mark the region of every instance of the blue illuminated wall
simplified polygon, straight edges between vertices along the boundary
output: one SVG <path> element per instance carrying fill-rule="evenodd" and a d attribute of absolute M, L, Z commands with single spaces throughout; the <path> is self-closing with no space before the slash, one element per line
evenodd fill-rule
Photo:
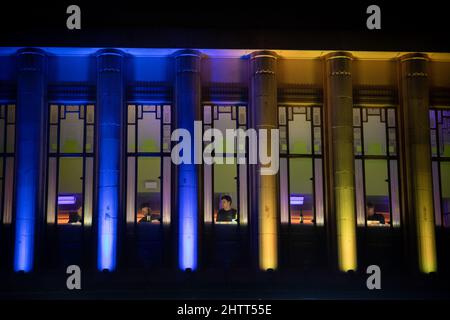
<path fill-rule="evenodd" d="M 43 114 L 46 84 L 45 86 L 46 56 L 41 50 L 20 50 L 18 54 L 17 120 L 17 140 L 16 197 L 16 209 L 14 270 L 28 272 L 32 270 L 34 261 L 35 235 L 40 189 L 40 165 L 41 155 Z"/>

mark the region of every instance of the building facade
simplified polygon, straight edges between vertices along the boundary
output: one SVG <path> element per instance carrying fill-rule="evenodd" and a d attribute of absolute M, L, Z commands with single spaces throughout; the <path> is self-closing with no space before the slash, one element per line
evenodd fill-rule
<path fill-rule="evenodd" d="M 30 48 L 2 47 L 0 51 L 0 184 L 1 237 L 0 264 L 2 269 L 28 272 L 64 267 L 75 264 L 102 271 L 167 268 L 202 272 L 209 269 L 278 271 L 313 270 L 359 271 L 374 263 L 386 269 L 426 273 L 446 273 L 449 267 L 450 223 L 450 53 L 271 50 L 167 49 Z M 181 128 L 192 134 L 192 144 L 210 128 L 225 134 L 226 129 L 279 129 L 279 169 L 276 175 L 261 175 L 264 165 L 249 164 L 248 158 L 254 151 L 247 141 L 230 152 L 226 147 L 227 137 L 218 142 L 214 152 L 234 161 L 222 163 L 176 164 L 172 162 L 173 131 Z M 218 219 L 223 196 L 229 196 L 237 213 L 232 222 L 224 223 Z M 203 141 L 200 155 L 208 146 Z M 241 151 L 247 151 L 241 163 Z M 194 121 L 202 121 L 198 129 Z"/>

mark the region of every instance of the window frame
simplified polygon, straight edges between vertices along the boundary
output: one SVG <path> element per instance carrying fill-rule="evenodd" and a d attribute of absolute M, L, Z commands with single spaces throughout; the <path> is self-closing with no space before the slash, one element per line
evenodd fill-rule
<path fill-rule="evenodd" d="M 248 163 L 249 159 L 248 155 L 249 149 L 249 145 L 246 138 L 245 145 L 245 164 L 238 164 L 238 145 L 234 144 L 236 149 L 232 155 L 236 162 L 236 187 L 237 201 L 233 201 L 233 203 L 237 203 L 237 210 L 238 214 L 237 225 L 238 227 L 247 226 L 250 220 L 249 201 L 249 192 L 250 188 L 249 183 L 249 168 Z M 236 108 L 236 119 L 231 118 L 235 123 L 235 130 L 239 129 L 248 130 L 249 128 L 249 111 L 247 103 L 201 103 L 202 135 L 208 128 L 215 129 L 214 122 L 219 120 L 219 115 L 216 120 L 214 109 L 217 108 L 217 116 L 220 113 L 231 113 L 233 116 L 233 108 Z M 206 175 L 203 174 L 203 186 L 202 191 L 204 208 L 202 221 L 207 224 L 216 225 L 216 222 L 214 216 L 214 169 L 215 163 L 210 165 L 203 163 L 202 168 L 203 173 L 204 173 L 206 166 L 210 166 L 211 174 L 211 179 L 210 183 L 211 189 L 211 213 L 211 221 L 208 221 L 206 213 L 206 192 L 205 185 Z M 240 168 L 241 165 L 245 166 L 246 184 L 246 221 L 242 221 L 241 194 L 242 188 L 240 182 L 241 175 Z M 245 108 L 245 123 L 240 125 L 239 118 L 239 108 Z M 211 107 L 211 123 L 206 123 L 205 118 L 205 111 L 206 107 Z M 223 107 L 231 107 L 230 112 L 219 112 L 219 108 Z M 232 154 L 223 152 L 224 160 Z M 203 148 L 211 142 L 203 142 L 202 145 Z"/>
<path fill-rule="evenodd" d="M 47 120 L 46 126 L 47 130 L 46 159 L 47 166 L 46 175 L 45 202 L 45 225 L 64 226 L 69 224 L 58 224 L 58 199 L 60 171 L 60 160 L 64 158 L 81 158 L 82 162 L 82 203 L 81 228 L 90 227 L 94 226 L 95 216 L 95 198 L 96 192 L 95 188 L 96 184 L 97 152 L 97 107 L 94 101 L 48 101 Z M 83 139 L 82 152 L 75 152 L 73 153 L 61 151 L 61 120 L 65 119 L 67 113 L 78 113 L 79 119 L 83 120 Z M 85 224 L 86 188 L 86 159 L 90 158 L 92 162 L 92 180 L 91 211 L 90 224 Z M 55 159 L 55 174 L 54 179 L 55 197 L 54 210 L 54 220 L 51 221 L 49 215 L 49 199 L 50 177 L 50 159 Z M 92 146 L 89 152 L 86 150 L 87 134 L 87 127 L 91 125 L 93 129 Z M 56 125 L 56 151 L 51 151 L 51 127 Z M 92 123 L 88 123 L 87 114 L 88 105 L 93 107 L 93 119 Z M 52 106 L 57 106 L 57 123 L 52 122 Z M 78 112 L 68 111 L 65 108 L 69 106 L 78 106 Z M 64 118 L 61 118 L 61 110 L 64 106 Z M 84 114 L 81 118 L 81 108 L 84 108 Z"/>
<path fill-rule="evenodd" d="M 138 164 L 140 158 L 159 158 L 160 166 L 159 174 L 160 186 L 159 198 L 160 204 L 160 222 L 152 225 L 162 228 L 166 225 L 171 223 L 171 214 L 172 206 L 170 205 L 166 214 L 164 214 L 164 195 L 165 189 L 164 166 L 164 159 L 168 157 L 170 160 L 170 180 L 168 178 L 170 191 L 169 197 L 172 198 L 172 186 L 171 179 L 174 173 L 171 158 L 172 143 L 169 135 L 169 140 L 168 151 L 164 151 L 163 143 L 164 141 L 164 126 L 169 126 L 171 135 L 173 130 L 174 120 L 174 109 L 172 103 L 165 103 L 149 101 L 128 101 L 125 105 L 125 156 L 125 177 L 124 181 L 125 185 L 125 217 L 124 221 L 127 226 L 132 226 L 135 230 L 139 224 L 138 219 L 138 173 L 139 168 Z M 160 144 L 159 152 L 143 152 L 139 151 L 139 120 L 143 120 L 144 113 L 155 113 L 155 119 L 160 121 L 159 140 Z M 134 213 L 132 222 L 128 220 L 128 204 L 129 166 L 129 161 L 131 158 L 134 162 Z M 134 126 L 134 151 L 129 151 L 129 135 L 128 131 L 130 126 Z M 130 121 L 129 116 L 129 107 L 134 105 L 134 122 Z M 164 108 L 170 108 L 168 124 L 164 120 Z M 155 106 L 155 111 L 144 111 L 143 106 Z M 142 111 L 142 118 L 139 117 L 139 106 Z M 158 120 L 158 107 L 160 107 L 160 116 Z"/>
<path fill-rule="evenodd" d="M 443 205 L 442 186 L 441 163 L 450 163 L 450 156 L 441 156 L 440 148 L 441 140 L 438 128 L 438 111 L 450 111 L 450 106 L 443 107 L 429 107 L 429 122 L 431 123 L 430 113 L 434 112 L 436 124 L 435 129 L 430 126 L 430 150 L 432 166 L 433 199 L 433 203 L 436 207 L 435 194 L 435 185 L 433 167 L 435 162 L 437 165 L 437 169 L 439 189 L 439 209 L 440 221 L 438 225 L 436 218 L 436 208 L 434 208 L 435 212 L 434 216 L 435 220 L 435 227 L 446 229 L 450 229 L 450 224 L 447 226 L 445 226 L 444 221 L 444 216 L 442 210 Z M 435 156 L 432 149 L 433 145 L 431 139 L 432 135 L 431 134 L 435 130 L 435 137 L 437 150 Z M 443 113 L 440 117 L 444 118 Z M 442 119 L 440 123 L 443 123 Z"/>
<path fill-rule="evenodd" d="M 402 206 L 400 197 L 402 188 L 400 180 L 400 170 L 399 166 L 400 162 L 399 133 L 399 112 L 398 106 L 392 105 L 387 106 L 381 105 L 358 105 L 354 104 L 352 109 L 353 129 L 353 139 L 354 147 L 353 151 L 354 155 L 355 171 L 355 188 L 356 186 L 356 161 L 361 160 L 362 170 L 363 204 L 364 204 L 364 226 L 358 224 L 357 189 L 355 193 L 355 201 L 357 218 L 356 223 L 357 227 L 368 227 L 367 220 L 366 177 L 366 171 L 365 164 L 366 160 L 385 160 L 387 167 L 387 176 L 389 205 L 389 216 L 390 220 L 389 229 L 393 228 L 398 229 L 403 226 L 402 215 Z M 384 110 L 385 116 L 384 124 L 385 130 L 386 155 L 366 155 L 365 151 L 364 128 L 363 111 L 366 108 L 366 117 L 369 118 L 368 109 L 377 109 Z M 391 176 L 391 161 L 397 161 L 397 170 L 398 200 L 399 218 L 398 225 L 394 226 L 393 214 Z M 389 149 L 389 129 L 395 129 L 395 144 L 396 150 L 395 155 L 392 155 Z M 361 151 L 358 155 L 355 149 L 355 129 L 360 128 L 361 142 Z M 389 110 L 393 110 L 395 117 L 395 127 L 390 127 L 388 117 Z M 359 109 L 360 124 L 359 126 L 354 124 L 354 110 Z M 382 111 L 381 111 L 379 116 L 381 121 Z"/>
<path fill-rule="evenodd" d="M 13 211 L 15 192 L 15 172 L 16 168 L 17 132 L 17 104 L 12 101 L 2 101 L 0 104 L 0 108 L 4 109 L 4 116 L 1 115 L 2 111 L 0 109 L 0 119 L 4 120 L 4 124 L 3 133 L 1 133 L 3 141 L 3 151 L 0 152 L 0 157 L 2 161 L 2 171 L 0 181 L 1 186 L 0 199 L 0 225 L 11 225 L 13 222 Z M 9 215 L 6 217 L 6 204 L 5 200 L 7 195 L 6 190 L 7 178 L 7 163 L 9 158 L 12 163 L 13 169 L 9 177 L 11 180 L 9 199 L 11 202 L 9 205 Z M 14 136 L 13 147 L 13 151 L 11 152 L 7 150 L 8 142 L 8 126 L 13 126 Z M 10 109 L 14 109 L 14 114 L 13 121 L 9 121 L 9 116 Z"/>
<path fill-rule="evenodd" d="M 281 191 L 279 196 L 280 200 L 280 212 L 278 220 L 281 225 L 286 225 L 290 228 L 293 226 L 316 227 L 323 227 L 327 224 L 325 210 L 326 195 L 325 192 L 325 173 L 324 152 L 325 148 L 324 141 L 324 112 L 322 104 L 309 103 L 303 104 L 280 103 L 277 105 L 278 119 L 278 128 L 285 127 L 287 152 L 282 152 L 281 147 L 281 132 L 280 135 L 280 168 L 281 166 L 281 160 L 286 158 L 286 174 L 287 178 L 286 182 L 287 194 L 287 210 L 288 212 L 287 221 L 283 221 L 283 217 L 281 215 L 281 202 L 283 201 Z M 312 175 L 311 181 L 312 183 L 312 189 L 313 217 L 314 223 L 310 224 L 293 224 L 291 214 L 291 203 L 290 198 L 291 194 L 290 171 L 290 159 L 311 159 Z M 310 121 L 311 125 L 310 136 L 311 150 L 311 154 L 290 154 L 290 146 L 289 121 L 293 121 L 295 112 L 292 109 L 292 119 L 289 118 L 289 108 L 302 107 L 309 108 L 311 116 L 310 120 L 305 120 Z M 316 160 L 321 160 L 321 165 L 322 175 L 321 179 L 322 189 L 322 207 L 323 223 L 319 224 L 317 222 L 317 216 L 316 201 L 317 197 L 316 192 Z M 314 128 L 318 127 L 320 128 L 320 142 L 321 148 L 320 153 L 316 153 L 314 146 Z M 319 109 L 320 119 L 320 125 L 314 125 L 314 109 Z M 285 110 L 286 123 L 282 124 L 280 120 L 280 111 L 283 107 Z M 277 182 L 281 185 L 281 174 Z M 306 116 L 308 113 L 307 109 L 305 109 Z M 296 113 L 300 114 L 304 113 Z"/>

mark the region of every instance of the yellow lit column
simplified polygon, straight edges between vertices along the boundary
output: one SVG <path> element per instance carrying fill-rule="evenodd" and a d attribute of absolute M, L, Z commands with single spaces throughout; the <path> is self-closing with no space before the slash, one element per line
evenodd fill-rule
<path fill-rule="evenodd" d="M 400 61 L 401 67 L 402 97 L 402 102 L 404 113 L 407 168 L 407 178 L 410 191 L 410 206 L 413 210 L 415 227 L 417 239 L 417 249 L 419 268 L 421 272 L 428 273 L 437 271 L 437 262 L 436 251 L 432 185 L 430 143 L 429 114 L 429 91 L 428 66 L 428 59 L 426 55 L 418 54 L 409 54 L 402 57 Z"/>
<path fill-rule="evenodd" d="M 337 254 L 339 270 L 344 271 L 357 270 L 356 220 L 355 207 L 354 157 L 353 150 L 353 108 L 352 87 L 351 66 L 352 58 L 350 54 L 341 52 L 330 53 L 326 58 L 326 86 L 328 115 L 330 130 L 330 140 L 331 138 L 330 155 L 332 177 L 334 208 L 337 242 Z"/>
<path fill-rule="evenodd" d="M 276 69 L 277 57 L 273 52 L 267 51 L 258 51 L 251 54 L 251 112 L 253 116 L 255 129 L 267 129 L 269 132 L 267 142 L 267 146 L 271 146 L 271 138 L 270 129 L 278 129 L 277 96 Z M 276 269 L 278 264 L 278 231 L 277 233 L 278 209 L 277 174 L 271 175 L 261 175 L 261 169 L 265 166 L 258 166 L 256 181 L 256 195 L 258 203 L 258 233 L 259 267 L 261 270 Z M 273 150 L 277 154 L 273 156 L 279 157 L 278 150 Z M 269 149 L 269 154 L 273 151 Z"/>

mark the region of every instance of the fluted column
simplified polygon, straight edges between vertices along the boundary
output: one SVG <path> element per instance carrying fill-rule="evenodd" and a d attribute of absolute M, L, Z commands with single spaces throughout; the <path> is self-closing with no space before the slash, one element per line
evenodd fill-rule
<path fill-rule="evenodd" d="M 120 189 L 121 142 L 122 130 L 122 116 L 124 105 L 123 62 L 123 53 L 117 50 L 102 50 L 97 55 L 97 67 L 98 71 L 97 86 L 98 145 L 98 247 L 97 266 L 99 270 L 115 271 L 117 258 L 117 235 L 119 215 Z"/>
<path fill-rule="evenodd" d="M 34 258 L 36 222 L 39 210 L 40 182 L 42 150 L 41 146 L 44 139 L 44 119 L 46 84 L 46 57 L 43 51 L 36 49 L 22 49 L 17 54 L 18 69 L 17 110 L 17 131 L 16 141 L 17 145 L 16 154 L 17 163 L 16 172 L 16 188 L 15 207 L 16 211 L 15 234 L 14 270 L 28 272 L 33 269 Z"/>
<path fill-rule="evenodd" d="M 329 125 L 331 129 L 329 137 L 331 141 L 330 156 L 332 176 L 334 210 L 336 231 L 338 267 L 342 271 L 357 270 L 357 250 L 355 196 L 354 163 L 353 144 L 353 112 L 352 79 L 351 72 L 352 58 L 350 54 L 343 52 L 337 52 L 327 55 L 326 60 L 326 82 L 327 102 Z"/>
<path fill-rule="evenodd" d="M 254 118 L 254 129 L 264 129 L 268 130 L 268 154 L 274 151 L 277 158 L 279 150 L 270 150 L 272 143 L 270 130 L 274 129 L 278 129 L 277 86 L 276 73 L 277 57 L 273 52 L 267 51 L 260 51 L 252 53 L 250 61 L 251 67 L 251 112 Z M 258 164 L 256 175 L 256 194 L 258 206 L 258 236 L 259 268 L 263 270 L 273 269 L 274 271 L 278 266 L 278 201 L 277 174 L 267 175 L 261 175 L 261 170 L 265 167 Z"/>
<path fill-rule="evenodd" d="M 419 268 L 421 272 L 428 273 L 437 271 L 435 228 L 433 205 L 432 174 L 429 119 L 429 90 L 428 67 L 428 59 L 426 55 L 418 54 L 409 54 L 401 58 L 402 103 L 403 107 L 405 124 L 405 132 L 408 186 L 410 197 L 410 206 L 413 210 L 414 217 L 413 222 L 416 231 L 417 243 L 417 249 Z"/>
<path fill-rule="evenodd" d="M 190 163 L 182 163 L 177 166 L 177 212 L 178 234 L 178 264 L 180 269 L 185 270 L 196 270 L 198 262 L 198 226 L 199 206 L 198 197 L 200 192 L 199 183 L 199 167 L 194 162 L 194 150 L 191 150 L 191 159 Z M 201 119 L 200 114 L 201 92 L 200 71 L 201 53 L 193 50 L 183 50 L 176 53 L 175 111 L 176 129 L 186 129 L 190 134 L 191 138 L 191 146 L 194 147 L 194 121 Z"/>

